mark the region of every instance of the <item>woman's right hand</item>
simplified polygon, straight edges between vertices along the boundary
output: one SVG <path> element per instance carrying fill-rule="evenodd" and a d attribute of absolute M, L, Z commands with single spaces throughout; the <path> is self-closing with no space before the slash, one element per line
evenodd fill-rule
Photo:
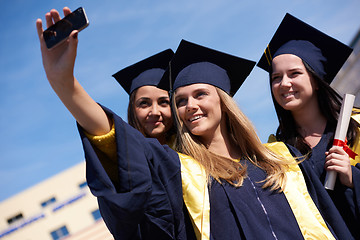
<path fill-rule="evenodd" d="M 64 84 L 67 80 L 71 81 L 73 78 L 74 68 L 77 50 L 78 38 L 77 40 L 78 31 L 74 30 L 70 35 L 68 39 L 59 45 L 50 50 L 46 46 L 43 36 L 42 20 L 37 18 L 36 25 L 37 31 L 40 42 L 40 45 L 42 56 L 43 65 L 48 79 L 50 83 L 54 88 L 54 84 L 60 83 Z M 45 14 L 47 28 L 51 26 L 57 22 L 61 20 L 59 13 L 57 10 L 54 9 L 49 12 Z M 71 13 L 71 11 L 68 7 L 64 7 L 63 10 L 65 16 Z"/>
<path fill-rule="evenodd" d="M 74 76 L 74 68 L 77 51 L 78 37 L 77 39 L 78 31 L 72 31 L 68 39 L 59 45 L 50 50 L 46 46 L 43 36 L 43 29 L 41 19 L 37 19 L 36 24 L 38 36 L 39 37 L 43 63 L 47 78 L 53 89 L 66 107 L 71 113 L 77 121 L 86 131 L 92 135 L 102 135 L 109 132 L 111 128 L 111 122 L 103 110 L 87 93 L 76 79 Z M 53 9 L 45 15 L 47 28 L 61 20 L 59 13 Z M 65 16 L 71 13 L 70 9 L 66 7 L 63 10 Z"/>

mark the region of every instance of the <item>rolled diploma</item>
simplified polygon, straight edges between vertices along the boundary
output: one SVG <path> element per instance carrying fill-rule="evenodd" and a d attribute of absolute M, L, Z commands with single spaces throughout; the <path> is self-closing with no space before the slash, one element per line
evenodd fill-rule
<path fill-rule="evenodd" d="M 346 136 L 349 124 L 353 106 L 354 104 L 355 96 L 351 94 L 345 94 L 345 95 L 338 120 L 335 134 L 334 139 L 337 139 L 341 141 L 345 141 Z M 326 189 L 333 190 L 336 180 L 337 176 L 337 172 L 333 171 L 327 171 L 327 172 L 324 185 Z"/>

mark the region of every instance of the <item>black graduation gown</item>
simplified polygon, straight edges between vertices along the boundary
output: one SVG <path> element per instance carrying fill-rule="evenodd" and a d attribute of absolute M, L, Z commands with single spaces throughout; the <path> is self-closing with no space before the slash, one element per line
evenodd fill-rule
<path fill-rule="evenodd" d="M 263 189 L 261 181 L 265 179 L 266 175 L 264 171 L 247 162 L 248 177 L 244 181 L 243 186 L 236 188 L 226 182 L 219 184 L 216 180 L 212 181 L 209 193 L 210 203 L 210 219 L 211 239 L 304 239 L 296 220 L 284 194 L 273 192 L 268 189 Z"/>
<path fill-rule="evenodd" d="M 320 141 L 313 149 L 309 158 L 299 164 L 305 178 L 309 193 L 327 223 L 329 228 L 334 232 L 339 239 L 360 239 L 360 168 L 354 166 L 352 166 L 352 170 L 354 187 L 353 189 L 343 186 L 337 179 L 334 190 L 326 190 L 324 186 L 326 172 L 324 168 L 325 158 L 325 153 L 332 145 L 334 130 L 327 126 Z M 293 156 L 301 158 L 303 155 L 294 147 L 286 144 Z"/>
<path fill-rule="evenodd" d="M 91 191 L 97 198 L 100 211 L 105 223 L 115 239 L 196 239 L 182 199 L 182 191 L 180 169 L 180 162 L 177 154 L 167 146 L 160 145 L 157 140 L 145 138 L 142 134 L 133 128 L 105 107 L 104 109 L 114 121 L 116 130 L 116 140 L 119 183 L 115 184 L 111 181 L 101 163 L 97 154 L 97 150 L 93 147 L 79 125 L 79 129 L 86 159 L 86 178 Z M 191 227 L 186 227 L 187 223 Z"/>
<path fill-rule="evenodd" d="M 160 145 L 158 141 L 146 138 L 105 107 L 104 109 L 114 121 L 115 127 L 119 183 L 115 184 L 110 180 L 99 159 L 95 149 L 91 144 L 80 126 L 79 129 L 85 153 L 87 181 L 92 193 L 97 197 L 101 214 L 108 228 L 116 239 L 194 239 L 194 231 L 182 197 L 181 169 L 179 155 L 167 146 Z M 272 192 L 267 189 L 262 189 L 258 182 L 266 177 L 263 171 L 248 163 L 249 178 L 245 179 L 243 187 L 236 188 L 225 182 L 220 184 L 214 180 L 210 186 L 209 194 L 210 200 L 210 239 L 304 239 L 284 194 Z"/>

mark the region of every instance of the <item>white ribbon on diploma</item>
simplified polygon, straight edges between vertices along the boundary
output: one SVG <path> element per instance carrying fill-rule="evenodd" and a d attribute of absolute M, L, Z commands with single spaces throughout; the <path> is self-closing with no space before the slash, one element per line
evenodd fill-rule
<path fill-rule="evenodd" d="M 354 105 L 355 95 L 349 94 L 345 94 L 341 108 L 340 114 L 338 119 L 334 140 L 337 140 L 345 142 L 346 136 L 347 133 L 350 120 L 353 106 Z M 336 180 L 337 176 L 337 172 L 335 171 L 327 171 L 327 172 L 324 185 L 326 189 L 333 190 Z"/>

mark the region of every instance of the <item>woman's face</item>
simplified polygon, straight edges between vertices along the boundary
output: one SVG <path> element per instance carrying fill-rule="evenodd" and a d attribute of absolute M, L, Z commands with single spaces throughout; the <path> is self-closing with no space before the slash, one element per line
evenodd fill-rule
<path fill-rule="evenodd" d="M 138 120 L 140 124 L 143 128 L 145 133 L 150 137 L 158 138 L 159 137 L 164 136 L 167 131 L 172 127 L 173 122 L 171 113 L 169 96 L 167 91 L 158 88 L 154 86 L 144 86 L 137 89 L 135 97 L 135 113 Z"/>
<path fill-rule="evenodd" d="M 308 72 L 305 67 L 300 57 L 290 54 L 284 54 L 278 56 L 273 59 L 272 63 L 273 71 L 271 77 L 271 86 L 274 97 L 278 104 L 285 109 L 293 112 L 300 111 L 313 104 L 317 104 L 316 90 L 317 86 L 312 76 Z"/>
<path fill-rule="evenodd" d="M 222 117 L 221 101 L 216 89 L 214 86 L 207 84 L 193 84 L 186 86 L 180 87 L 176 90 L 175 95 L 175 100 L 179 115 L 180 118 L 189 131 L 193 134 L 200 137 L 206 141 L 210 140 L 216 135 L 214 134 L 220 133 L 220 125 Z"/>

